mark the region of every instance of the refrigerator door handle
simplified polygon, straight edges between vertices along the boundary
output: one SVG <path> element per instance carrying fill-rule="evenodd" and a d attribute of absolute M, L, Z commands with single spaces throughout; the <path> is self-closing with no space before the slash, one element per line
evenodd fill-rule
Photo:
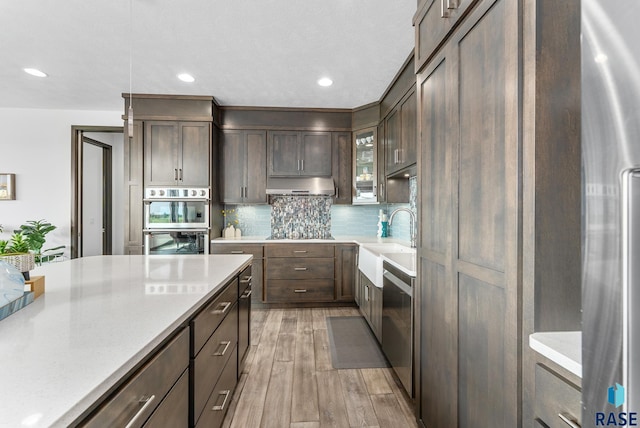
<path fill-rule="evenodd" d="M 622 177 L 622 204 L 622 249 L 623 275 L 623 380 L 626 386 L 626 398 L 623 406 L 623 411 L 628 411 L 637 408 L 640 404 L 640 370 L 635 363 L 640 356 L 640 330 L 634 330 L 640 327 L 640 316 L 637 310 L 640 304 L 640 257 L 640 169 L 630 169 L 623 172 Z"/>

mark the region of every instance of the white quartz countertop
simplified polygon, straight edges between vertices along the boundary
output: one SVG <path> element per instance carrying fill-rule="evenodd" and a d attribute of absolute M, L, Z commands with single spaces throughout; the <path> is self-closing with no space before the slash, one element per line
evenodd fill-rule
<path fill-rule="evenodd" d="M 66 426 L 79 416 L 160 344 L 239 271 L 250 264 L 251 256 L 243 255 L 179 256 L 108 256 L 90 257 L 49 264 L 32 271 L 32 275 L 45 275 L 45 293 L 29 305 L 0 322 L 0 360 L 2 364 L 0 375 L 0 428 Z"/>
<path fill-rule="evenodd" d="M 581 356 L 582 348 L 582 336 L 580 331 L 567 331 L 562 332 L 540 332 L 529 335 L 529 344 L 531 348 L 582 379 L 582 360 Z"/>

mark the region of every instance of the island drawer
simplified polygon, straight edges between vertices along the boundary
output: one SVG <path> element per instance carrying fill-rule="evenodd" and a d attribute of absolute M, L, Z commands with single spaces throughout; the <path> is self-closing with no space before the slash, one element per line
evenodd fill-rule
<path fill-rule="evenodd" d="M 238 280 L 237 278 L 226 285 L 222 293 L 209 304 L 192 320 L 193 336 L 194 337 L 192 355 L 196 355 L 237 301 L 238 297 Z"/>
<path fill-rule="evenodd" d="M 223 244 L 211 244 L 211 254 L 251 254 L 255 258 L 263 258 L 263 245 L 255 244 Z"/>
<path fill-rule="evenodd" d="M 237 345 L 238 311 L 238 307 L 236 303 L 229 311 L 223 322 L 207 342 L 193 362 L 194 384 L 194 413 L 196 421 L 201 414 L 214 386 L 218 380 L 226 364 Z"/>
<path fill-rule="evenodd" d="M 304 281 L 294 280 L 270 280 L 267 284 L 267 302 L 272 303 L 297 302 L 315 302 L 332 301 L 334 298 L 334 279 L 308 279 Z"/>
<path fill-rule="evenodd" d="M 176 427 L 184 426 L 188 423 L 189 415 L 189 373 L 186 369 L 180 378 L 154 412 L 147 422 L 142 426 L 145 428 L 153 428 Z"/>
<path fill-rule="evenodd" d="M 283 258 L 274 258 L 272 259 L 267 259 L 266 270 L 266 276 L 269 280 L 274 279 L 314 279 L 325 278 L 334 280 L 334 258 L 303 258 L 299 259 Z"/>
<path fill-rule="evenodd" d="M 540 364 L 537 364 L 535 370 L 535 417 L 546 425 L 551 428 L 569 426 L 560 418 L 563 417 L 573 422 L 580 424 L 581 418 L 581 393 L 579 389 L 568 381 Z"/>
<path fill-rule="evenodd" d="M 179 378 L 189 364 L 189 329 L 183 329 L 172 341 L 156 353 L 154 357 L 137 372 L 86 421 L 85 427 L 125 426 L 133 421 L 135 426 L 140 426 L 153 412 Z"/>
<path fill-rule="evenodd" d="M 310 244 L 277 244 L 265 245 L 265 258 L 282 257 L 319 257 L 334 258 L 334 245 L 326 244 Z"/>
<path fill-rule="evenodd" d="M 237 348 L 234 349 L 228 361 L 206 404 L 198 422 L 195 425 L 196 428 L 217 428 L 221 427 L 226 413 L 231 403 L 234 391 L 237 381 L 236 375 L 237 369 Z"/>

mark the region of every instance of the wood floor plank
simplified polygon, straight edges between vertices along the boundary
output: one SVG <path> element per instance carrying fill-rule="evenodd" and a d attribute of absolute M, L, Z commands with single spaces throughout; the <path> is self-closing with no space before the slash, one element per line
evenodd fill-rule
<path fill-rule="evenodd" d="M 323 427 L 333 427 L 340 428 L 349 426 L 349 421 L 344 396 L 342 390 L 340 378 L 338 370 L 331 370 L 327 371 L 320 371 L 316 372 L 318 388 L 318 395 L 320 406 L 320 425 Z"/>
<path fill-rule="evenodd" d="M 293 369 L 294 365 L 293 361 L 274 361 L 271 372 L 271 375 L 265 401 L 261 424 L 260 426 L 266 428 L 279 428 L 289 426 L 291 417 L 292 382 L 293 380 Z"/>
<path fill-rule="evenodd" d="M 250 332 L 252 345 L 258 345 L 260 341 L 261 334 L 268 315 L 270 310 L 264 309 L 260 309 L 256 310 L 252 309 L 251 312 L 251 330 Z"/>
<path fill-rule="evenodd" d="M 408 395 L 401 384 L 399 380 L 395 374 L 392 368 L 380 369 L 383 370 L 389 384 L 396 397 L 397 397 L 400 408 L 405 416 L 405 418 L 415 423 L 415 413 L 413 405 L 409 400 Z"/>
<path fill-rule="evenodd" d="M 320 428 L 320 426 L 321 426 L 319 422 L 299 422 L 295 423 L 291 423 L 289 427 L 292 428 Z"/>
<path fill-rule="evenodd" d="M 312 308 L 313 329 L 318 330 L 327 329 L 326 320 L 326 314 L 324 308 Z"/>
<path fill-rule="evenodd" d="M 326 329 L 319 330 L 314 330 L 315 368 L 316 371 L 320 371 L 333 370 L 328 334 Z"/>
<path fill-rule="evenodd" d="M 296 344 L 293 387 L 293 393 L 291 415 L 291 422 L 304 422 L 319 421 L 319 409 L 314 352 L 314 337 L 312 331 L 308 332 L 299 332 L 296 339 Z M 298 323 L 311 325 L 312 323 Z"/>
<path fill-rule="evenodd" d="M 260 427 L 268 385 L 271 374 L 277 338 L 282 318 L 282 311 L 274 310 L 269 312 L 264 324 L 262 337 L 256 353 L 254 357 L 254 361 L 249 370 L 248 377 L 241 394 L 231 424 L 231 428 Z"/>
<path fill-rule="evenodd" d="M 376 415 L 380 428 L 413 427 L 418 427 L 414 420 L 407 420 L 400 407 L 395 394 L 389 394 L 370 395 Z"/>
<path fill-rule="evenodd" d="M 364 381 L 358 369 L 348 369 L 346 370 L 339 370 L 340 379 L 347 410 L 349 425 L 353 427 L 356 426 L 360 427 L 365 426 L 378 426 L 378 422 Z"/>
<path fill-rule="evenodd" d="M 365 382 L 369 395 L 380 394 L 392 394 L 393 391 L 386 377 L 384 369 L 376 368 L 369 368 L 365 369 L 360 369 L 361 374 Z"/>
<path fill-rule="evenodd" d="M 275 358 L 276 361 L 289 361 L 293 362 L 295 357 L 295 353 L 296 339 L 297 335 L 294 333 L 282 333 L 278 335 L 278 340 L 276 345 Z"/>
<path fill-rule="evenodd" d="M 313 330 L 313 315 L 312 308 L 299 308 L 297 311 L 297 333 L 312 334 Z"/>

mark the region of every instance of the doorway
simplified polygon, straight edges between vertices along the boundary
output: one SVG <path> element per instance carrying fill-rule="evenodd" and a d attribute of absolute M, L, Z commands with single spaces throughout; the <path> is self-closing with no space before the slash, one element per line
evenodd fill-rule
<path fill-rule="evenodd" d="M 72 126 L 72 195 L 71 230 L 71 258 L 99 255 L 122 254 L 123 248 L 122 206 L 120 190 L 123 185 L 123 127 Z"/>

